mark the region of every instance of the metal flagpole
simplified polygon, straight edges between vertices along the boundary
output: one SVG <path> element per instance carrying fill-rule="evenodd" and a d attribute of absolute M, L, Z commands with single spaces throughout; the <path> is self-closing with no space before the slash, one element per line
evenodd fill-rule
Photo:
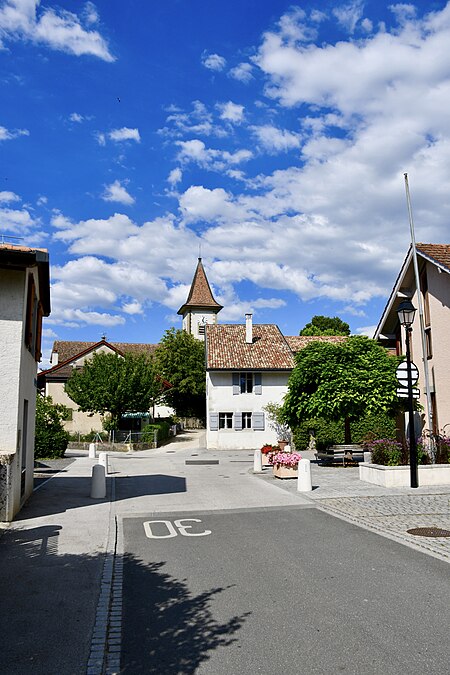
<path fill-rule="evenodd" d="M 433 425 L 433 415 L 431 399 L 429 371 L 428 365 L 426 341 L 425 327 L 422 298 L 415 240 L 414 225 L 408 181 L 408 175 L 406 172 L 404 176 L 411 237 L 412 256 L 417 293 L 417 299 L 419 316 L 422 350 L 422 357 L 424 370 L 425 390 L 427 405 L 428 428 L 431 435 L 430 438 L 431 450 L 434 458 Z"/>

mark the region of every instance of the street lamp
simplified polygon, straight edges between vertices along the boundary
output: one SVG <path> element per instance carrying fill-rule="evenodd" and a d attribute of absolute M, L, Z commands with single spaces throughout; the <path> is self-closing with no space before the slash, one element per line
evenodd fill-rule
<path fill-rule="evenodd" d="M 412 488 L 418 488 L 417 446 L 415 433 L 412 384 L 411 360 L 410 351 L 410 334 L 412 331 L 412 326 L 416 310 L 410 300 L 404 300 L 398 307 L 397 312 L 400 324 L 405 327 L 406 343 L 407 382 L 408 396 L 409 430 L 410 467 L 410 484 Z"/>

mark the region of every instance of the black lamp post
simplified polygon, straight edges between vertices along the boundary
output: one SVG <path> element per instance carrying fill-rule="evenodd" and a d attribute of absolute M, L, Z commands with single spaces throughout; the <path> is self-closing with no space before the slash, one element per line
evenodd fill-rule
<path fill-rule="evenodd" d="M 410 300 L 404 300 L 398 307 L 397 312 L 400 324 L 405 327 L 406 341 L 407 384 L 408 392 L 409 431 L 410 467 L 410 484 L 412 488 L 418 488 L 417 446 L 415 433 L 412 384 L 411 362 L 410 349 L 410 334 L 412 331 L 412 326 L 416 310 Z"/>

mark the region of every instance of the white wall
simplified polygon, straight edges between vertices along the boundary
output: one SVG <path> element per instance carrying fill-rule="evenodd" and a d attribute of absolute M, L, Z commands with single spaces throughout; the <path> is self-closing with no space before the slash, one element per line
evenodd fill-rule
<path fill-rule="evenodd" d="M 287 391 L 287 382 L 290 372 L 262 372 L 262 395 L 251 393 L 233 395 L 232 376 L 232 371 L 209 371 L 206 376 L 207 398 L 207 428 L 206 441 L 208 449 L 254 449 L 262 447 L 266 443 L 275 444 L 278 440 L 274 431 L 270 429 L 265 415 L 265 430 L 245 430 L 223 429 L 216 431 L 210 431 L 210 420 L 209 416 L 211 412 L 229 412 L 233 413 L 252 412 L 264 412 L 262 408 L 270 402 L 281 403 Z"/>
<path fill-rule="evenodd" d="M 199 325 L 203 323 L 212 324 L 217 324 L 217 312 L 210 310 L 188 311 L 183 317 L 183 321 L 182 326 L 185 331 L 191 334 L 196 338 L 204 342 L 205 337 L 205 333 L 199 333 Z"/>

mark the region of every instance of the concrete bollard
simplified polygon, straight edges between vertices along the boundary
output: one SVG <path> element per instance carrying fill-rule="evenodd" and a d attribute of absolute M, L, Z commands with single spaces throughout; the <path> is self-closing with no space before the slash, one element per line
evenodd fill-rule
<path fill-rule="evenodd" d="M 96 458 L 96 444 L 94 443 L 90 443 L 89 446 L 89 458 Z"/>
<path fill-rule="evenodd" d="M 95 464 L 92 468 L 91 495 L 90 493 L 91 498 L 100 499 L 106 497 L 106 480 L 105 467 L 100 464 Z"/>
<path fill-rule="evenodd" d="M 311 465 L 309 459 L 300 459 L 298 466 L 298 472 L 297 491 L 312 491 L 311 470 Z"/>
<path fill-rule="evenodd" d="M 105 475 L 108 475 L 109 471 L 108 470 L 108 454 L 105 452 L 100 452 L 99 455 L 99 459 L 98 461 L 99 465 L 103 466 L 105 471 Z"/>
<path fill-rule="evenodd" d="M 261 450 L 257 449 L 254 452 L 254 467 L 253 471 L 257 473 L 262 471 L 262 455 Z"/>
<path fill-rule="evenodd" d="M 364 463 L 372 463 L 372 452 L 368 451 L 364 451 L 363 455 L 363 459 Z"/>

